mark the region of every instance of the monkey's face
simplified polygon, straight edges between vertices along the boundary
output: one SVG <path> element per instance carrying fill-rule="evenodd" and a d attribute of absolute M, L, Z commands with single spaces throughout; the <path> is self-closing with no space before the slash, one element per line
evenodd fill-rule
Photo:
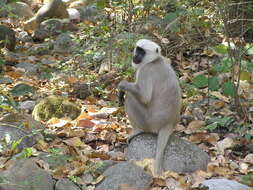
<path fill-rule="evenodd" d="M 156 43 L 149 40 L 144 39 L 140 39 L 142 40 L 137 41 L 136 46 L 134 50 L 133 60 L 132 63 L 133 67 L 138 69 L 138 67 L 147 63 L 151 62 L 156 59 L 161 55 L 161 50 L 160 46 L 156 44 Z"/>

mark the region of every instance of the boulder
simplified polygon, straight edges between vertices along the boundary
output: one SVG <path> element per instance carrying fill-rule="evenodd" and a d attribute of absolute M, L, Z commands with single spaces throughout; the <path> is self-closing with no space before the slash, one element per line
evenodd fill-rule
<path fill-rule="evenodd" d="M 61 53 L 65 54 L 66 53 L 70 53 L 74 51 L 74 47 L 75 43 L 74 42 L 71 38 L 69 34 L 65 33 L 61 34 L 56 38 L 56 39 L 54 43 L 54 52 L 57 53 Z"/>
<path fill-rule="evenodd" d="M 22 62 L 16 65 L 17 68 L 21 68 L 24 69 L 25 73 L 29 75 L 36 75 L 39 68 L 39 67 L 38 65 L 25 62 Z"/>
<path fill-rule="evenodd" d="M 39 122 L 34 120 L 29 114 L 17 113 L 11 113 L 6 116 L 1 120 L 0 121 L 0 139 L 9 139 L 10 143 L 16 141 L 20 140 L 22 141 L 18 144 L 17 149 L 20 150 L 25 147 L 30 147 L 34 145 L 37 141 L 38 140 L 42 138 L 42 136 L 40 132 L 43 128 L 43 125 Z"/>
<path fill-rule="evenodd" d="M 47 20 L 42 22 L 37 29 L 33 32 L 32 37 L 35 40 L 43 41 L 44 39 L 49 37 L 58 35 L 62 33 L 62 32 L 69 31 L 74 31 L 78 29 L 68 20 L 60 19 L 49 19 Z"/>
<path fill-rule="evenodd" d="M 16 43 L 16 39 L 14 30 L 13 30 L 7 26 L 5 25 L 0 25 L 0 48 L 3 47 L 5 47 L 11 51 L 13 51 L 15 48 Z"/>
<path fill-rule="evenodd" d="M 30 190 L 34 189 L 39 190 L 54 190 L 54 184 L 51 176 L 44 170 L 43 170 L 37 166 L 35 162 L 29 159 L 18 159 L 11 168 L 6 170 L 7 171 L 0 172 L 1 179 L 0 188 L 2 190 Z"/>
<path fill-rule="evenodd" d="M 174 135 L 172 135 L 169 141 L 165 150 L 164 159 L 163 165 L 165 170 L 168 170 L 180 173 L 186 173 L 193 172 L 200 169 L 206 170 L 208 163 L 210 159 L 208 155 L 202 150 L 197 146 L 189 142 Z M 149 134 L 140 134 L 132 139 L 128 147 L 127 158 L 134 160 L 142 160 L 146 158 L 155 158 L 157 139 L 157 135 Z"/>
<path fill-rule="evenodd" d="M 125 187 L 127 187 L 130 189 L 137 190 L 141 190 L 148 189 L 148 188 L 152 182 L 152 176 L 144 171 L 142 168 L 136 165 L 131 162 L 123 162 L 112 166 L 105 170 L 104 174 L 103 172 L 104 179 L 101 183 L 96 186 L 95 190 L 120 190 Z"/>
<path fill-rule="evenodd" d="M 53 117 L 61 118 L 63 117 L 67 117 L 73 119 L 77 118 L 79 115 L 81 111 L 81 109 L 75 104 L 69 101 L 65 98 L 58 96 L 50 96 L 40 101 L 35 107 L 32 114 L 35 120 L 41 121 L 45 121 Z"/>
<path fill-rule="evenodd" d="M 29 55 L 48 55 L 52 52 L 50 51 L 52 48 L 52 44 L 50 42 L 46 42 L 46 43 L 39 44 L 35 44 L 30 48 L 28 50 Z M 39 66 L 35 66 L 34 69 L 37 67 Z"/>
<path fill-rule="evenodd" d="M 248 186 L 244 185 L 232 180 L 224 179 L 208 179 L 210 180 L 206 180 L 202 182 L 203 185 L 208 187 L 208 190 L 248 190 L 251 188 Z"/>
<path fill-rule="evenodd" d="M 22 2 L 15 2 L 8 4 L 10 6 L 11 10 L 11 12 L 20 18 L 30 18 L 34 16 L 34 14 L 31 8 L 26 3 Z"/>

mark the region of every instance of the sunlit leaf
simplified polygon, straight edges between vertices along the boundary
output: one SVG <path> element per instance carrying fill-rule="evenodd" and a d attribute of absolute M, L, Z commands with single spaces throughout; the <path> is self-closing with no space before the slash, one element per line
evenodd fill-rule
<path fill-rule="evenodd" d="M 22 152 L 22 156 L 25 158 L 28 158 L 32 156 L 32 151 L 33 153 L 32 149 L 32 148 L 27 147 L 29 148 L 25 147 Z"/>
<path fill-rule="evenodd" d="M 13 142 L 11 148 L 13 150 L 15 150 L 20 143 L 21 143 L 23 139 L 22 138 L 18 140 Z"/>
<path fill-rule="evenodd" d="M 248 82 L 250 82 L 250 76 L 249 72 L 243 71 L 240 73 L 240 80 L 244 80 Z"/>
<path fill-rule="evenodd" d="M 105 9 L 105 0 L 97 0 L 97 8 L 103 9 L 104 7 Z"/>
<path fill-rule="evenodd" d="M 224 54 L 226 54 L 228 51 L 228 47 L 223 44 L 221 44 L 216 46 L 215 45 L 214 49 L 217 53 Z"/>

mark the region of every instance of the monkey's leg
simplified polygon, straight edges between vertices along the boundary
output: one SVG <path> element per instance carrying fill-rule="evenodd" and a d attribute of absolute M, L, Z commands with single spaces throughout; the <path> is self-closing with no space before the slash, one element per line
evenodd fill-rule
<path fill-rule="evenodd" d="M 166 126 L 165 127 L 160 129 L 158 134 L 157 141 L 156 155 L 155 159 L 154 170 L 155 174 L 159 174 L 163 172 L 164 170 L 163 166 L 164 156 L 165 149 L 169 139 L 173 131 L 173 126 L 174 125 L 170 124 Z"/>
<path fill-rule="evenodd" d="M 148 126 L 146 122 L 147 120 L 147 110 L 143 104 L 139 102 L 137 98 L 133 95 L 130 93 L 128 93 L 126 101 L 126 111 L 128 115 L 128 117 L 133 128 L 133 130 L 129 137 L 128 138 L 128 142 L 136 136 L 143 132 L 148 131 Z"/>

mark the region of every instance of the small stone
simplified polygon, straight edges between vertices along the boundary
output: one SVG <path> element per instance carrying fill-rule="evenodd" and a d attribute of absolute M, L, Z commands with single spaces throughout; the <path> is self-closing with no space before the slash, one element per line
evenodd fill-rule
<path fill-rule="evenodd" d="M 205 181 L 201 183 L 209 188 L 209 190 L 248 190 L 251 188 L 247 186 L 239 183 L 235 181 L 226 179 L 208 179 L 210 180 L 205 180 Z"/>
<path fill-rule="evenodd" d="M 19 33 L 18 34 L 18 39 L 23 42 L 33 42 L 33 38 L 32 40 L 31 36 L 29 36 L 29 34 L 27 32 L 23 31 Z"/>
<path fill-rule="evenodd" d="M 147 189 L 150 185 L 152 182 L 152 176 L 147 173 L 140 167 L 136 165 L 131 162 L 123 162 L 117 164 L 110 167 L 103 173 L 104 179 L 96 188 L 96 190 L 121 190 L 122 185 L 126 185 L 130 187 L 130 189 L 134 189 L 138 190 Z"/>
<path fill-rule="evenodd" d="M 39 70 L 38 65 L 33 64 L 25 62 L 23 62 L 16 65 L 17 68 L 21 68 L 25 70 L 26 74 L 33 75 L 37 74 L 38 68 Z"/>
<path fill-rule="evenodd" d="M 20 102 L 20 104 L 19 108 L 23 110 L 27 110 L 32 111 L 35 105 L 35 101 L 31 101 L 27 100 L 29 101 Z"/>
<path fill-rule="evenodd" d="M 60 34 L 56 39 L 54 43 L 54 52 L 57 53 L 70 53 L 74 51 L 74 43 L 70 36 L 68 35 L 70 34 L 64 33 L 62 34 Z"/>

